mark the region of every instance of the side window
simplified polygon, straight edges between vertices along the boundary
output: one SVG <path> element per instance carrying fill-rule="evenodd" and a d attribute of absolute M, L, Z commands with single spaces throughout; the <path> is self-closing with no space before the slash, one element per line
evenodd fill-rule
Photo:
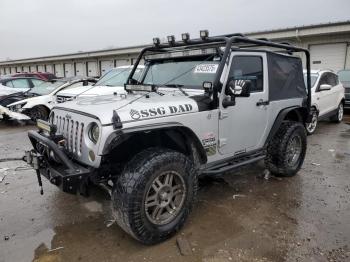
<path fill-rule="evenodd" d="M 333 86 L 336 86 L 338 83 L 337 76 L 335 74 L 331 73 L 329 75 L 330 80 L 330 84 Z"/>
<path fill-rule="evenodd" d="M 8 81 L 4 83 L 5 86 L 10 87 L 14 87 L 12 83 L 12 81 Z"/>
<path fill-rule="evenodd" d="M 331 81 L 329 75 L 331 74 L 327 73 L 324 73 L 321 77 L 319 84 L 319 86 L 323 85 L 324 84 L 331 85 Z"/>
<path fill-rule="evenodd" d="M 14 79 L 16 80 L 12 80 L 13 86 L 13 87 L 18 88 L 30 88 L 29 84 L 27 80 L 28 79 Z"/>
<path fill-rule="evenodd" d="M 45 82 L 46 81 L 44 81 L 37 79 L 31 79 L 32 82 L 34 86 L 37 86 Z"/>
<path fill-rule="evenodd" d="M 259 92 L 263 91 L 263 62 L 262 57 L 256 56 L 234 56 L 231 67 L 229 75 L 229 79 L 238 80 L 250 80 L 252 83 L 251 92 Z"/>

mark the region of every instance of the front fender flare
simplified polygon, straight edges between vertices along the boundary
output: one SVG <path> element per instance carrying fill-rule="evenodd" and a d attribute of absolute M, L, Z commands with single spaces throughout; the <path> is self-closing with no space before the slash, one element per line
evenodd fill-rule
<path fill-rule="evenodd" d="M 106 141 L 102 151 L 102 155 L 106 155 L 109 153 L 120 144 L 126 140 L 132 135 L 137 133 L 157 131 L 162 130 L 166 131 L 167 130 L 174 129 L 182 133 L 186 139 L 186 141 L 190 146 L 191 142 L 195 147 L 200 157 L 201 163 L 207 163 L 207 157 L 206 152 L 202 144 L 199 139 L 191 129 L 182 125 L 181 123 L 173 122 L 169 122 L 167 123 L 145 125 L 117 130 L 110 134 Z"/>

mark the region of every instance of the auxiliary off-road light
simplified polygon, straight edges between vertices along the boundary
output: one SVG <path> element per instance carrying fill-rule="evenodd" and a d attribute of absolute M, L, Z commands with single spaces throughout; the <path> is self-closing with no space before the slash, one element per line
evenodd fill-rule
<path fill-rule="evenodd" d="M 204 82 L 203 83 L 203 88 L 206 90 L 211 90 L 213 86 L 212 82 L 206 81 Z"/>
<path fill-rule="evenodd" d="M 188 33 L 182 33 L 181 37 L 182 35 L 182 39 L 184 42 L 188 42 L 190 39 L 190 34 Z"/>
<path fill-rule="evenodd" d="M 203 41 L 204 40 L 209 37 L 209 31 L 207 30 L 201 30 L 200 33 L 200 37 Z"/>
<path fill-rule="evenodd" d="M 167 36 L 168 43 L 171 45 L 173 45 L 175 42 L 175 36 L 173 35 L 169 35 L 171 36 Z"/>
<path fill-rule="evenodd" d="M 159 46 L 160 44 L 160 38 L 156 37 L 157 38 L 153 38 L 153 43 L 155 46 Z"/>
<path fill-rule="evenodd" d="M 57 132 L 56 131 L 56 126 L 52 125 L 49 123 L 43 120 L 39 119 L 37 121 L 37 126 L 39 130 L 42 130 L 48 132 L 49 134 Z"/>
<path fill-rule="evenodd" d="M 148 85 L 132 85 L 128 84 L 126 85 L 125 86 L 125 90 L 130 91 L 141 91 L 152 92 L 154 88 L 152 87 L 154 86 Z"/>

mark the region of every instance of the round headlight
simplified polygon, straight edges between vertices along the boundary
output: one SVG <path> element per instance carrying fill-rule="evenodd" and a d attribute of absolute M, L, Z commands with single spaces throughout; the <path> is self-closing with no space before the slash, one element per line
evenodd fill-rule
<path fill-rule="evenodd" d="M 93 123 L 90 129 L 90 138 L 95 144 L 98 141 L 100 133 L 99 126 L 95 123 Z"/>

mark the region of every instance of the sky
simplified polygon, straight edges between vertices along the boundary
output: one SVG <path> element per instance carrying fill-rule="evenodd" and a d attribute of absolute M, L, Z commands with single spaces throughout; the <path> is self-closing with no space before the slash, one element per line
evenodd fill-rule
<path fill-rule="evenodd" d="M 258 31 L 313 24 L 350 20 L 350 0 L 205 0 L 83 0 L 0 0 L 0 61 L 11 59 L 16 59 L 69 53 L 146 44 L 151 43 L 154 36 L 162 38 L 173 34 L 179 39 L 182 32 L 189 32 L 192 38 L 197 38 L 200 29 L 208 29 L 211 35 Z"/>

